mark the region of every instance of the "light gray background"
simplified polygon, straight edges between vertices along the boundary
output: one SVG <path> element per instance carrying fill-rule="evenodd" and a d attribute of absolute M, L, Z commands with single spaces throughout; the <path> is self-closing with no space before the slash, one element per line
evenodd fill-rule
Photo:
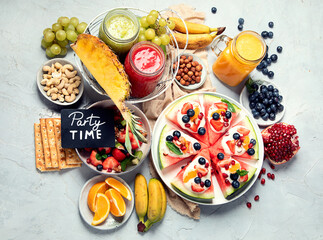
<path fill-rule="evenodd" d="M 233 37 L 238 33 L 237 22 L 239 17 L 245 17 L 244 29 L 251 29 L 259 32 L 268 28 L 267 23 L 272 20 L 275 24 L 273 40 L 267 41 L 271 54 L 279 44 L 284 48 L 282 54 L 278 54 L 278 62 L 270 67 L 275 73 L 274 81 L 285 91 L 286 105 L 286 113 L 283 120 L 296 126 L 300 136 L 301 150 L 291 162 L 274 171 L 276 178 L 274 182 L 267 179 L 264 187 L 257 181 L 250 191 L 238 200 L 220 207 L 202 207 L 201 219 L 196 221 L 180 215 L 168 207 L 164 220 L 154 226 L 143 236 L 136 232 L 137 217 L 134 212 L 126 225 L 115 231 L 101 232 L 90 229 L 81 219 L 78 212 L 78 197 L 83 184 L 95 174 L 84 167 L 74 170 L 40 174 L 35 168 L 33 125 L 41 117 L 51 115 L 60 109 L 48 103 L 38 92 L 36 84 L 36 73 L 43 62 L 47 61 L 44 50 L 39 47 L 43 29 L 50 26 L 60 16 L 77 16 L 81 21 L 90 22 L 96 15 L 113 7 L 126 6 L 139 7 L 147 10 L 164 8 L 180 1 L 110 1 L 106 0 L 94 1 L 77 0 L 73 1 L 35 1 L 1 0 L 0 29 L 0 104 L 1 110 L 0 139 L 2 167 L 0 173 L 0 239 L 175 239 L 323 239 L 323 215 L 322 118 L 321 95 L 323 91 L 322 76 L 322 19 L 323 2 L 319 0 L 277 0 L 267 1 L 253 0 L 185 1 L 189 4 L 206 13 L 206 23 L 212 26 L 227 26 L 226 34 Z M 223 93 L 237 100 L 242 87 L 230 88 L 218 81 L 211 72 L 211 78 L 219 93 Z M 79 104 L 74 105 L 75 108 L 103 99 L 86 85 L 84 96 Z M 147 160 L 139 171 L 149 178 L 148 165 Z M 209 50 L 209 65 L 214 62 L 215 56 Z M 133 186 L 134 174 L 124 179 Z M 252 209 L 246 208 L 246 201 L 252 201 Z M 218 7 L 215 15 L 210 12 L 212 6 Z M 260 197 L 259 203 L 252 200 L 257 193 Z M 74 60 L 70 50 L 66 59 Z M 263 165 L 272 172 L 267 162 Z M 257 77 L 263 77 L 258 73 L 252 73 Z"/>

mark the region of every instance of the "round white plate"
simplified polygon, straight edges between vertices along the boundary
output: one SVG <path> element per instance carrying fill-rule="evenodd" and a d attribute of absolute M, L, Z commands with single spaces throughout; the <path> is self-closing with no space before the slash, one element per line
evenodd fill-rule
<path fill-rule="evenodd" d="M 228 97 L 221 94 L 208 92 L 200 92 L 192 94 L 210 94 L 226 99 L 241 108 L 241 114 L 240 112 L 241 117 L 243 114 L 248 116 L 255 130 L 257 137 L 258 141 L 259 153 L 259 160 L 250 162 L 250 164 L 257 168 L 257 169 L 252 179 L 243 188 L 239 190 L 229 199 L 225 199 L 219 186 L 215 176 L 213 174 L 212 177 L 214 188 L 214 198 L 208 202 L 195 200 L 187 197 L 176 191 L 171 184 L 171 182 L 173 179 L 181 169 L 181 166 L 186 164 L 186 161 L 181 161 L 178 163 L 162 170 L 160 169 L 159 162 L 158 150 L 159 140 L 161 133 L 165 124 L 170 124 L 165 117 L 165 113 L 173 106 L 175 102 L 182 98 L 188 96 L 185 95 L 177 99 L 166 107 L 157 120 L 153 132 L 153 136 L 151 151 L 152 153 L 153 163 L 157 172 L 166 185 L 175 193 L 179 196 L 187 200 L 198 204 L 205 205 L 221 205 L 226 203 L 231 202 L 239 198 L 250 189 L 257 179 L 257 177 L 262 167 L 263 161 L 264 151 L 263 142 L 260 130 L 257 124 L 254 120 L 249 112 L 240 104 L 234 100 Z"/>
<path fill-rule="evenodd" d="M 118 177 L 115 176 L 113 177 L 125 185 L 130 191 L 132 196 L 132 200 L 130 201 L 124 198 L 126 205 L 126 212 L 124 216 L 119 218 L 115 217 L 114 217 L 110 212 L 108 217 L 104 222 L 99 225 L 95 226 L 91 225 L 93 219 L 94 213 L 90 210 L 88 206 L 87 201 L 88 194 L 92 186 L 98 182 L 100 182 L 104 181 L 108 177 L 104 175 L 100 175 L 92 178 L 87 181 L 84 185 L 81 191 L 79 199 L 79 211 L 81 216 L 86 223 L 91 227 L 95 229 L 104 230 L 109 230 L 117 228 L 124 224 L 128 219 L 131 215 L 134 207 L 134 196 L 132 191 L 128 184 L 122 179 Z"/>
<path fill-rule="evenodd" d="M 276 117 L 277 118 L 273 121 L 269 119 L 266 121 L 265 121 L 260 117 L 257 119 L 252 118 L 256 121 L 259 126 L 264 127 L 269 126 L 280 121 L 283 117 L 285 113 L 286 106 L 285 105 L 285 97 L 280 88 L 276 85 L 270 81 L 264 80 L 259 80 L 262 84 L 267 86 L 270 85 L 271 85 L 279 90 L 279 94 L 283 96 L 282 102 L 280 103 L 284 106 L 284 110 L 281 112 L 277 112 Z M 251 116 L 252 116 L 251 110 L 249 106 L 249 100 L 248 98 L 249 94 L 247 90 L 246 85 L 242 90 L 240 96 L 240 103 L 247 109 Z"/>

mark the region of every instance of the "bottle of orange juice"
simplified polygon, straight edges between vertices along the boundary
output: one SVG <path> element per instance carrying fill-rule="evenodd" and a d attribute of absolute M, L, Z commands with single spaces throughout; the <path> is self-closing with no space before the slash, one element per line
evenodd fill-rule
<path fill-rule="evenodd" d="M 211 47 L 214 52 L 218 57 L 213 65 L 212 69 L 217 78 L 230 86 L 236 86 L 244 80 L 249 74 L 260 62 L 264 57 L 266 53 L 266 45 L 263 39 L 260 35 L 255 32 L 251 31 L 243 31 L 233 39 L 230 38 L 225 35 L 220 36 L 213 41 Z M 220 44 L 224 42 L 227 45 L 223 51 L 220 48 Z"/>

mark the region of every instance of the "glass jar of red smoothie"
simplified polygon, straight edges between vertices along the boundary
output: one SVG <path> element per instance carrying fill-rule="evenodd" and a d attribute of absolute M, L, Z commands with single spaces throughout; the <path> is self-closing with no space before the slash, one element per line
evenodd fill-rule
<path fill-rule="evenodd" d="M 158 82 L 162 76 L 165 68 L 165 56 L 163 50 L 157 45 L 151 42 L 147 41 L 143 41 L 136 44 L 132 47 L 125 60 L 124 66 L 125 70 L 129 77 L 131 84 L 131 97 L 141 98 L 146 96 L 153 92 Z"/>

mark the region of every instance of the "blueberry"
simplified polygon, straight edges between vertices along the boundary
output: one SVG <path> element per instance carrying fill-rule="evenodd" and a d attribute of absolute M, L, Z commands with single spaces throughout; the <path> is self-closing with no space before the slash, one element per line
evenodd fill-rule
<path fill-rule="evenodd" d="M 220 117 L 219 113 L 215 112 L 216 113 L 213 113 L 212 117 L 214 120 L 218 120 Z"/>
<path fill-rule="evenodd" d="M 263 108 L 262 104 L 261 103 L 257 103 L 255 108 L 257 111 L 261 111 Z"/>
<path fill-rule="evenodd" d="M 201 135 L 205 135 L 206 131 L 207 130 L 203 127 L 200 127 L 198 130 L 198 134 Z"/>
<path fill-rule="evenodd" d="M 263 100 L 263 104 L 266 106 L 267 106 L 269 102 L 268 98 L 264 98 Z"/>
<path fill-rule="evenodd" d="M 278 46 L 277 48 L 277 52 L 280 53 L 281 53 L 283 49 L 282 46 Z"/>
<path fill-rule="evenodd" d="M 272 111 L 270 107 L 269 106 L 267 109 L 266 107 L 266 111 L 269 115 Z"/>
<path fill-rule="evenodd" d="M 198 164 L 204 165 L 206 162 L 205 158 L 201 157 L 200 157 L 198 161 L 200 163 Z"/>
<path fill-rule="evenodd" d="M 239 175 L 236 173 L 232 174 L 231 172 L 230 177 L 230 179 L 234 180 L 234 181 L 238 179 Z"/>
<path fill-rule="evenodd" d="M 256 140 L 255 139 L 251 139 L 250 142 L 252 144 L 254 145 L 252 146 L 256 145 Z"/>
<path fill-rule="evenodd" d="M 260 89 L 261 93 L 262 91 L 263 93 L 267 91 L 267 86 L 263 85 L 261 85 Z"/>
<path fill-rule="evenodd" d="M 257 112 L 253 113 L 253 117 L 256 119 L 258 119 L 260 116 L 259 112 L 255 111 Z"/>
<path fill-rule="evenodd" d="M 229 119 L 233 116 L 232 115 L 230 111 L 226 111 L 225 115 L 227 119 Z"/>
<path fill-rule="evenodd" d="M 267 121 L 269 117 L 269 114 L 267 113 L 265 114 L 262 116 L 261 116 L 264 121 Z"/>
<path fill-rule="evenodd" d="M 240 184 L 238 181 L 233 181 L 231 184 L 233 188 L 239 188 Z"/>
<path fill-rule="evenodd" d="M 256 91 L 253 93 L 255 97 L 258 97 L 259 96 L 259 92 L 257 91 Z"/>
<path fill-rule="evenodd" d="M 237 140 L 240 139 L 240 134 L 238 133 L 234 133 L 233 135 L 233 139 Z"/>
<path fill-rule="evenodd" d="M 255 154 L 255 150 L 253 148 L 249 148 L 247 151 L 248 155 L 252 156 L 253 155 Z"/>
<path fill-rule="evenodd" d="M 252 83 L 251 85 L 251 89 L 252 88 L 256 91 L 257 91 L 259 87 L 257 83 Z"/>
<path fill-rule="evenodd" d="M 187 114 L 189 117 L 193 117 L 195 115 L 195 111 L 193 109 L 189 109 L 187 110 Z"/>
<path fill-rule="evenodd" d="M 224 154 L 223 153 L 219 153 L 218 152 L 217 157 L 219 160 L 223 160 L 224 158 Z"/>
<path fill-rule="evenodd" d="M 262 68 L 262 64 L 261 63 L 257 65 L 256 69 L 259 71 L 261 71 Z"/>
<path fill-rule="evenodd" d="M 280 104 L 277 104 L 278 111 L 281 112 L 284 110 L 284 106 L 283 105 L 279 103 Z"/>
<path fill-rule="evenodd" d="M 201 148 L 201 147 L 200 143 L 196 142 L 193 144 L 194 149 L 196 150 L 200 150 Z"/>
<path fill-rule="evenodd" d="M 263 100 L 265 97 L 263 93 L 259 93 L 259 96 L 258 97 L 260 101 L 264 101 Z"/>
<path fill-rule="evenodd" d="M 280 103 L 283 99 L 283 96 L 281 95 L 278 96 L 279 101 Z"/>
<path fill-rule="evenodd" d="M 244 24 L 244 19 L 243 18 L 239 18 L 238 21 L 239 24 L 242 25 Z"/>
<path fill-rule="evenodd" d="M 214 15 L 217 11 L 217 8 L 216 7 L 213 7 L 212 6 L 211 11 Z"/>
<path fill-rule="evenodd" d="M 173 136 L 177 136 L 176 137 L 180 138 L 181 134 L 179 131 L 176 130 L 173 132 Z"/>
<path fill-rule="evenodd" d="M 272 28 L 274 27 L 274 24 L 271 20 L 268 24 L 269 27 Z"/>
<path fill-rule="evenodd" d="M 276 54 L 272 54 L 270 57 L 273 63 L 274 61 L 274 63 L 277 62 L 278 56 Z"/>
<path fill-rule="evenodd" d="M 273 99 L 269 99 L 268 102 L 269 105 L 273 104 Z"/>
<path fill-rule="evenodd" d="M 117 127 L 119 130 L 124 129 L 124 127 L 120 122 L 117 126 Z"/>
<path fill-rule="evenodd" d="M 102 164 L 98 164 L 100 165 L 96 165 L 98 166 L 96 167 L 98 171 L 102 171 L 103 169 L 103 165 Z"/>
<path fill-rule="evenodd" d="M 268 36 L 268 32 L 267 31 L 263 31 L 261 34 L 261 35 L 265 40 Z"/>
<path fill-rule="evenodd" d="M 276 88 L 275 87 L 273 91 L 279 93 L 279 90 Z"/>
<path fill-rule="evenodd" d="M 274 89 L 273 85 L 268 85 L 267 87 L 268 91 L 273 91 Z"/>
<path fill-rule="evenodd" d="M 196 178 L 195 176 L 194 181 L 196 184 L 200 184 L 201 182 L 201 178 L 197 177 Z"/>
<path fill-rule="evenodd" d="M 254 101 L 256 103 L 260 102 L 259 101 L 259 98 L 257 96 Z"/>
<path fill-rule="evenodd" d="M 263 66 L 262 70 L 263 68 L 267 68 L 268 64 L 267 64 L 266 60 L 262 60 L 261 62 Z"/>
<path fill-rule="evenodd" d="M 268 34 L 268 38 L 272 39 L 274 35 L 272 31 L 269 31 Z"/>
<path fill-rule="evenodd" d="M 205 179 L 204 185 L 205 183 L 205 187 L 207 187 L 207 188 L 211 186 L 211 182 L 208 178 L 206 181 Z"/>
<path fill-rule="evenodd" d="M 259 112 L 257 110 L 253 108 L 254 109 L 251 109 L 252 114 L 257 113 L 255 112 Z"/>
<path fill-rule="evenodd" d="M 166 141 L 171 141 L 169 142 L 173 141 L 173 136 L 169 135 L 166 137 Z"/>
<path fill-rule="evenodd" d="M 268 99 L 274 98 L 273 97 L 273 92 L 272 91 L 268 91 L 267 94 Z"/>
<path fill-rule="evenodd" d="M 249 105 L 250 109 L 254 109 L 256 105 L 256 103 L 254 102 L 250 102 Z"/>
<path fill-rule="evenodd" d="M 188 115 L 184 115 L 182 118 L 182 120 L 184 123 L 188 123 L 190 120 L 189 116 Z"/>
<path fill-rule="evenodd" d="M 267 50 L 264 58 L 265 59 L 269 58 L 268 57 L 268 49 L 265 50 Z M 267 48 L 269 47 L 267 46 L 266 44 Z"/>
<path fill-rule="evenodd" d="M 277 112 L 277 108 L 276 105 L 272 104 L 270 107 L 273 113 L 276 113 Z"/>
<path fill-rule="evenodd" d="M 273 121 L 274 121 L 276 116 L 275 113 L 270 113 L 269 115 L 269 119 Z"/>
<path fill-rule="evenodd" d="M 267 67 L 268 66 L 270 66 L 272 61 L 271 60 L 270 58 L 266 58 Z"/>
<path fill-rule="evenodd" d="M 237 27 L 239 31 L 242 31 L 243 29 L 243 25 L 239 24 L 238 27 Z"/>
<path fill-rule="evenodd" d="M 273 92 L 273 97 L 279 97 L 279 93 L 276 91 Z"/>
<path fill-rule="evenodd" d="M 267 114 L 267 113 L 265 109 L 261 109 L 260 111 L 260 115 L 263 116 L 266 114 Z"/>
<path fill-rule="evenodd" d="M 268 74 L 268 69 L 267 68 L 263 68 L 262 71 L 263 74 L 266 75 Z"/>
<path fill-rule="evenodd" d="M 273 71 L 269 71 L 268 74 L 268 76 L 271 80 L 274 76 L 274 72 Z"/>

